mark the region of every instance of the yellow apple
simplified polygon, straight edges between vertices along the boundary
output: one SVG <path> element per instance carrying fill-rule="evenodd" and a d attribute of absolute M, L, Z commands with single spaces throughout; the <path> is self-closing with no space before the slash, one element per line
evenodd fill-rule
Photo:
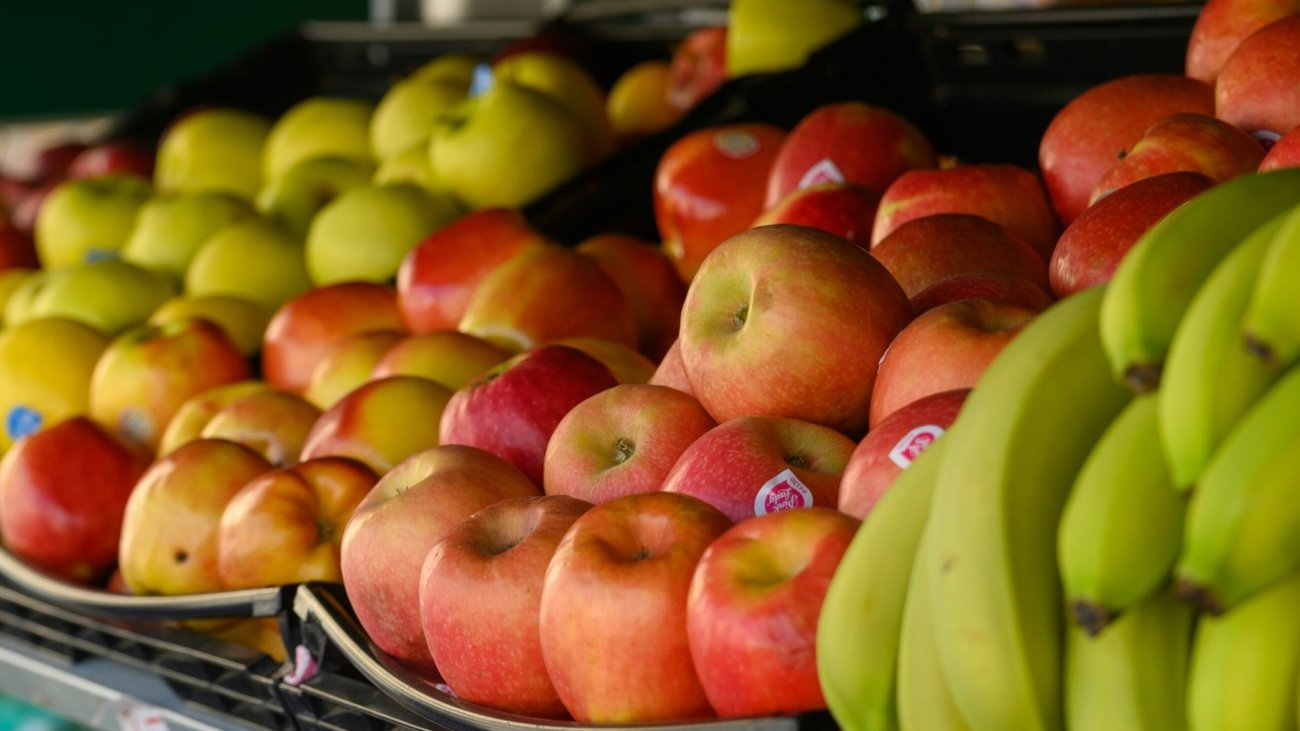
<path fill-rule="evenodd" d="M 410 78 L 415 78 L 448 82 L 456 84 L 468 89 L 473 80 L 474 74 L 481 61 L 475 57 L 462 53 L 446 53 L 423 64 L 410 74 Z"/>
<path fill-rule="evenodd" d="M 726 45 L 727 76 L 733 78 L 750 74 L 788 70 L 802 66 L 812 52 L 862 23 L 865 17 L 859 4 L 850 0 L 802 0 L 796 4 L 785 0 L 733 0 L 730 5 Z"/>
<path fill-rule="evenodd" d="M 426 142 L 438 116 L 465 98 L 469 85 L 423 76 L 401 79 L 387 90 L 376 106 L 370 125 L 370 144 L 376 159 L 385 160 L 416 144 Z"/>
<path fill-rule="evenodd" d="M 38 256 L 43 268 L 54 269 L 115 257 L 126 241 L 134 224 L 137 212 L 152 195 L 152 188 L 148 182 L 131 173 L 94 178 L 66 180 L 55 187 L 41 205 L 37 215 L 34 234 Z"/>
<path fill-rule="evenodd" d="M 117 259 L 109 259 L 48 272 L 30 304 L 29 315 L 33 317 L 61 316 L 78 320 L 112 336 L 131 326 L 144 322 L 157 307 L 177 293 L 176 285 L 166 276 Z"/>
<path fill-rule="evenodd" d="M 510 358 L 513 353 L 481 338 L 454 330 L 443 330 L 426 333 L 410 335 L 393 345 L 376 364 L 369 377 L 374 379 L 397 375 L 420 376 L 441 384 L 453 390 L 459 389 L 488 370 Z"/>
<path fill-rule="evenodd" d="M 605 93 L 586 69 L 565 56 L 543 51 L 526 51 L 509 55 L 492 66 L 493 81 L 512 83 L 539 91 L 560 103 L 578 123 L 582 131 L 587 163 L 593 162 L 607 156 L 614 149 L 614 137 L 606 110 L 607 102 Z"/>
<path fill-rule="evenodd" d="M 271 385 L 261 380 L 248 379 L 219 385 L 202 391 L 186 400 L 168 422 L 160 439 L 157 454 L 163 456 L 173 451 L 182 445 L 200 438 L 203 430 L 215 414 L 227 405 L 247 395 L 273 389 Z"/>
<path fill-rule="evenodd" d="M 212 233 L 230 223 L 251 218 L 256 215 L 252 208 L 243 200 L 228 194 L 211 192 L 165 194 L 154 196 L 140 208 L 133 227 L 121 251 L 121 258 L 138 266 L 165 273 L 180 282 L 195 252 Z"/>
<path fill-rule="evenodd" d="M 262 184 L 262 161 L 264 146 L 271 128 L 270 120 L 258 114 L 226 107 L 213 107 L 190 112 L 174 122 L 164 133 L 158 148 L 154 178 L 155 185 L 160 192 L 221 192 L 251 201 Z"/>
<path fill-rule="evenodd" d="M 437 192 L 427 151 L 428 143 L 426 139 L 403 151 L 381 161 L 372 179 L 375 185 L 387 185 L 401 183 L 413 184 L 432 192 Z"/>
<path fill-rule="evenodd" d="M 213 414 L 200 433 L 201 438 L 221 438 L 240 443 L 258 452 L 274 466 L 281 467 L 297 464 L 306 437 L 322 411 L 303 398 L 280 390 L 272 388 L 257 390 L 234 399 L 222 406 Z"/>
<path fill-rule="evenodd" d="M 656 370 L 656 364 L 628 344 L 598 337 L 577 336 L 551 341 L 551 344 L 565 345 L 581 351 L 603 363 L 621 384 L 643 384 L 648 382 Z"/>
<path fill-rule="evenodd" d="M 271 220 L 278 223 L 299 238 L 305 238 L 312 219 L 327 203 L 348 190 L 369 183 L 374 173 L 374 165 L 370 161 L 344 157 L 314 157 L 297 163 L 275 178 L 267 182 L 256 198 L 257 209 Z"/>
<path fill-rule="evenodd" d="M 265 180 L 273 180 L 297 163 L 310 158 L 328 156 L 351 158 L 369 162 L 374 160 L 369 141 L 369 127 L 374 105 L 366 100 L 315 96 L 297 103 L 276 120 L 267 138 L 263 153 L 262 173 Z"/>
<path fill-rule="evenodd" d="M 12 290 L 6 298 L 4 306 L 4 323 L 6 327 L 13 326 L 34 318 L 33 307 L 36 298 L 48 280 L 50 275 L 49 270 L 37 269 L 14 284 Z"/>
<path fill-rule="evenodd" d="M 437 446 L 440 417 L 452 393 L 450 389 L 427 379 L 411 376 L 393 376 L 368 382 L 345 396 L 322 415 L 309 434 L 301 456 L 302 461 L 324 456 L 343 456 L 361 460 L 382 476 L 409 455 Z"/>
<path fill-rule="evenodd" d="M 195 255 L 185 275 L 186 293 L 195 296 L 226 295 L 244 298 L 273 311 L 294 297 L 310 289 L 302 244 L 280 226 L 263 219 L 255 219 L 228 225 L 210 236 Z"/>
<path fill-rule="evenodd" d="M 620 141 L 629 141 L 648 136 L 667 129 L 681 119 L 684 112 L 669 101 L 671 71 L 669 62 L 661 59 L 651 59 L 633 66 L 620 75 L 611 88 L 606 101 L 606 115 L 615 138 Z"/>
<path fill-rule="evenodd" d="M 0 448 L 7 450 L 15 440 L 61 420 L 86 413 L 89 395 L 89 384 L 96 363 L 109 341 L 101 332 L 79 322 L 64 318 L 38 318 L 0 330 L 0 414 L 4 428 L 0 430 Z"/>
<path fill-rule="evenodd" d="M 330 408 L 344 396 L 371 379 L 371 372 L 387 351 L 404 337 L 404 333 L 391 330 L 374 330 L 350 335 L 332 344 L 314 368 L 304 393 L 307 400 L 322 409 Z"/>
<path fill-rule="evenodd" d="M 30 269 L 22 267 L 16 267 L 0 271 L 0 315 L 5 312 L 9 302 L 16 292 L 21 290 L 31 281 L 37 277 L 39 270 Z M 0 324 L 6 321 L 0 316 Z"/>
<path fill-rule="evenodd" d="M 246 357 L 252 357 L 260 350 L 263 336 L 272 314 L 269 309 L 259 304 L 240 297 L 227 295 L 180 295 L 164 302 L 148 317 L 148 324 L 157 325 L 189 318 L 202 318 L 218 325 L 241 353 Z"/>

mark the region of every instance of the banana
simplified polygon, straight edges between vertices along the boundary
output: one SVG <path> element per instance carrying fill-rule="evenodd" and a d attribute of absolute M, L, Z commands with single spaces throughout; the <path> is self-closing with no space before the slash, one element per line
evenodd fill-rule
<path fill-rule="evenodd" d="M 819 679 L 829 709 L 837 724 L 847 731 L 895 731 L 898 727 L 896 688 L 900 628 L 914 560 L 930 508 L 936 476 L 950 429 L 912 462 L 896 479 L 867 517 L 848 548 L 827 589 L 818 622 L 816 642 L 816 657 Z"/>
<path fill-rule="evenodd" d="M 922 567 L 922 561 L 915 561 L 912 579 L 907 588 L 901 632 L 898 665 L 898 707 L 901 731 L 968 731 L 969 727 L 960 716 L 940 669 L 940 654 L 933 628 L 933 605 L 929 582 L 920 579 L 916 571 Z M 917 555 L 923 555 L 927 550 L 928 540 L 923 536 Z"/>
<path fill-rule="evenodd" d="M 1300 566 L 1300 494 L 1296 491 L 1300 474 L 1300 368 L 1288 371 L 1246 414 L 1224 440 L 1206 468 L 1189 505 L 1182 548 L 1175 572 L 1180 594 L 1212 613 L 1222 613 Z"/>
<path fill-rule="evenodd" d="M 1300 169 L 1282 169 L 1273 171 L 1243 175 L 1212 187 L 1173 211 L 1146 232 L 1123 259 L 1108 286 L 1101 317 L 1102 339 L 1115 376 L 1137 393 L 1155 390 L 1174 331 L 1197 290 L 1220 260 L 1258 226 L 1280 212 L 1300 202 Z"/>
<path fill-rule="evenodd" d="M 1167 586 L 1181 546 L 1186 500 L 1171 487 L 1163 454 L 1159 450 L 1155 394 L 1136 397 L 1107 429 L 1088 456 L 1065 503 L 1058 538 L 1058 562 L 1066 599 L 1077 624 L 1094 636 L 1116 616 Z"/>
<path fill-rule="evenodd" d="M 1300 678 L 1300 572 L 1288 577 L 1221 617 L 1203 617 L 1198 624 L 1193 643 L 1187 701 L 1190 727 L 1196 731 L 1294 731 L 1297 727 L 1296 688 Z"/>
<path fill-rule="evenodd" d="M 1082 627 L 1072 626 L 1067 629 L 1065 664 L 1065 699 L 1067 726 L 1071 731 L 1187 731 L 1186 686 L 1191 647 L 1194 613 L 1190 606 L 1178 600 L 1171 591 L 1158 591 L 1132 607 L 1101 637 L 1090 636 Z"/>
<path fill-rule="evenodd" d="M 1276 380 L 1278 372 L 1248 352 L 1242 337 L 1242 320 L 1264 258 L 1274 238 L 1295 208 L 1270 219 L 1252 232 L 1214 270 L 1197 293 L 1173 336 L 1158 395 L 1161 442 L 1175 488 L 1189 490 L 1200 476 L 1216 447 L 1247 410 Z"/>
<path fill-rule="evenodd" d="M 1300 210 L 1293 210 L 1279 229 L 1265 257 L 1242 323 L 1247 348 L 1273 369 L 1282 369 L 1294 363 L 1300 356 L 1300 297 L 1296 290 L 1296 283 L 1300 278 Z"/>
<path fill-rule="evenodd" d="M 1130 393 L 1112 379 L 1097 329 L 1104 286 L 1070 296 L 1042 313 L 1007 346 L 985 372 L 966 401 L 946 442 L 928 526 L 934 541 L 925 558 L 922 578 L 931 582 L 933 623 L 944 675 L 961 714 L 975 731 L 1042 731 L 1062 728 L 1061 666 L 1063 613 L 1055 547 L 1063 503 L 1078 471 L 1097 439 L 1129 400 Z"/>

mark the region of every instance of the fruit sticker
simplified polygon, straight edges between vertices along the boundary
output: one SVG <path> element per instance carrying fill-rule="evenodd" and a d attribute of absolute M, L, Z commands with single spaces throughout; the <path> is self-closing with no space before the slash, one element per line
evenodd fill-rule
<path fill-rule="evenodd" d="M 760 148 L 760 143 L 752 134 L 742 131 L 731 130 L 716 133 L 713 138 L 713 143 L 716 149 L 723 154 L 734 159 L 742 159 L 747 158 L 757 153 Z"/>
<path fill-rule="evenodd" d="M 900 468 L 905 469 L 927 448 L 944 433 L 944 428 L 937 425 L 923 425 L 913 429 L 903 436 L 888 453 L 890 460 Z"/>
<path fill-rule="evenodd" d="M 23 405 L 16 405 L 8 412 L 5 422 L 6 433 L 10 440 L 14 441 L 34 433 L 39 430 L 44 420 L 40 412 Z"/>
<path fill-rule="evenodd" d="M 811 492 L 789 468 L 779 473 L 764 484 L 757 493 L 754 504 L 754 515 L 764 515 L 785 510 L 808 508 L 813 506 L 813 496 Z"/>
<path fill-rule="evenodd" d="M 825 183 L 843 183 L 846 179 L 843 173 L 831 159 L 825 158 L 809 168 L 798 182 L 798 189 L 803 189 L 815 185 Z"/>
<path fill-rule="evenodd" d="M 118 431 L 130 441 L 143 444 L 148 443 L 153 439 L 156 429 L 154 420 L 149 413 L 139 407 L 128 407 L 121 412 L 118 422 Z"/>

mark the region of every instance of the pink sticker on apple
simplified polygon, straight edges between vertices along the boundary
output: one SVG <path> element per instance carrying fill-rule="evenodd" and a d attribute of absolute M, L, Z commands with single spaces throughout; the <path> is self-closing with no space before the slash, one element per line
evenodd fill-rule
<path fill-rule="evenodd" d="M 813 496 L 811 492 L 789 468 L 767 481 L 759 490 L 754 501 L 754 515 L 764 515 L 785 510 L 809 508 L 813 506 Z"/>
<path fill-rule="evenodd" d="M 914 428 L 900 439 L 888 454 L 891 461 L 899 467 L 905 469 L 926 449 L 945 432 L 944 428 L 937 425 L 925 425 Z"/>
<path fill-rule="evenodd" d="M 815 185 L 825 183 L 843 183 L 846 179 L 843 173 L 831 159 L 825 158 L 808 169 L 799 181 L 798 189 L 803 189 Z"/>
<path fill-rule="evenodd" d="M 727 156 L 736 159 L 744 159 L 757 153 L 760 148 L 760 144 L 757 138 L 747 132 L 731 130 L 717 133 L 713 136 L 713 144 L 718 151 Z"/>

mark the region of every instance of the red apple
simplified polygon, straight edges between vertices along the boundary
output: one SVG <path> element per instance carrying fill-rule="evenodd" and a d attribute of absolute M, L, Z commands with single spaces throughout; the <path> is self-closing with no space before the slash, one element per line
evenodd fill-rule
<path fill-rule="evenodd" d="M 573 407 L 557 426 L 547 446 L 544 463 L 544 486 L 546 494 L 570 496 L 598 504 L 624 495 L 658 491 L 677 460 L 691 443 L 714 427 L 716 423 L 693 396 L 666 386 L 628 384 L 616 386 L 592 396 Z"/>
<path fill-rule="evenodd" d="M 821 506 L 834 508 L 837 504 L 841 475 L 856 444 L 851 439 L 832 429 L 800 420 L 781 417 L 743 417 L 724 422 L 695 440 L 687 447 L 664 480 L 662 491 L 690 495 L 706 501 L 735 521 L 784 510 Z"/>
<path fill-rule="evenodd" d="M 1055 211 L 1062 225 L 1068 225 L 1086 208 L 1091 194 L 1097 183 L 1116 161 L 1118 155 L 1132 147 L 1152 124 L 1170 115 L 1183 112 L 1214 115 L 1214 90 L 1203 82 L 1174 74 L 1135 74 L 1114 79 L 1092 87 L 1066 104 L 1053 118 L 1040 141 L 1039 166 Z"/>
<path fill-rule="evenodd" d="M 1270 133 L 1278 136 L 1300 124 L 1300 74 L 1300 15 L 1290 15 L 1267 24 L 1244 39 L 1227 59 L 1215 85 L 1215 116 L 1250 133 Z"/>
<path fill-rule="evenodd" d="M 741 123 L 706 128 L 686 134 L 670 146 L 661 158 L 655 172 L 653 198 L 657 226 L 665 250 L 683 280 L 689 283 L 707 255 L 726 239 L 748 228 L 764 209 L 765 182 L 787 133 L 777 127 L 755 123 Z"/>
<path fill-rule="evenodd" d="M 1241 42 L 1252 33 L 1277 19 L 1300 12 L 1300 0 L 1207 0 L 1199 11 L 1189 39 L 1185 62 L 1185 75 L 1209 84 L 1214 84 L 1226 60 Z"/>
<path fill-rule="evenodd" d="M 34 233 L 36 222 L 43 204 L 47 197 L 63 181 L 60 179 L 54 179 L 43 182 L 28 190 L 15 204 L 9 220 L 14 227 L 30 236 Z"/>
<path fill-rule="evenodd" d="M 765 208 L 772 207 L 795 190 L 826 182 L 858 184 L 880 194 L 898 177 L 910 169 L 935 167 L 938 161 L 930 141 L 907 120 L 892 111 L 862 102 L 851 101 L 828 104 L 815 109 L 798 122 L 783 145 L 771 171 L 765 195 Z"/>
<path fill-rule="evenodd" d="M 935 282 L 910 299 L 917 316 L 944 303 L 976 298 L 1011 304 L 1041 312 L 1054 302 L 1052 295 L 1040 287 L 1020 278 L 997 273 L 970 273 L 951 277 Z"/>
<path fill-rule="evenodd" d="M 941 213 L 921 217 L 903 223 L 871 249 L 871 254 L 887 268 L 910 298 L 937 281 L 967 273 L 993 272 L 1021 278 L 1043 289 L 1048 287 L 1047 269 L 1043 256 L 1023 240 L 1000 225 L 980 216 L 962 213 Z"/>
<path fill-rule="evenodd" d="M 1032 246 L 1044 260 L 1049 256 L 1061 231 L 1039 177 L 1027 170 L 1013 165 L 978 164 L 935 170 L 914 170 L 903 174 L 884 192 L 872 232 L 873 247 L 905 222 L 937 213 L 965 213 L 977 215 L 999 224 Z"/>
<path fill-rule="evenodd" d="M 545 666 L 561 700 L 576 721 L 593 724 L 634 723 L 705 718 L 713 715 L 691 658 L 686 626 L 686 609 L 691 580 L 700 556 L 732 523 L 723 514 L 702 501 L 684 495 L 651 493 L 626 496 L 594 507 L 575 521 L 560 543 L 544 577 L 539 616 L 539 632 Z"/>
<path fill-rule="evenodd" d="M 1111 279 L 1120 262 L 1144 232 L 1178 206 L 1214 185 L 1214 181 L 1198 172 L 1171 172 L 1142 179 L 1113 192 L 1088 207 L 1062 234 L 1050 260 L 1048 269 L 1052 290 L 1060 299 Z"/>
<path fill-rule="evenodd" d="M 687 377 L 680 349 L 680 340 L 675 340 L 662 359 L 648 382 L 652 385 L 663 385 L 693 395 L 693 391 Z"/>
<path fill-rule="evenodd" d="M 89 178 L 122 173 L 134 174 L 152 182 L 154 175 L 154 153 L 141 142 L 129 140 L 115 140 L 92 145 L 78 154 L 72 161 L 67 170 L 67 176 L 71 178 Z"/>
<path fill-rule="evenodd" d="M 257 389 L 253 386 L 248 392 L 219 407 L 207 420 L 200 432 L 201 438 L 221 438 L 240 443 L 257 452 L 275 467 L 286 467 L 298 464 L 301 451 L 308 436 L 321 415 L 321 410 L 302 397 L 274 388 Z M 211 389 L 195 397 L 201 399 L 207 394 L 221 397 Z M 174 436 L 170 423 L 165 433 Z M 185 403 L 202 403 L 191 400 Z M 253 382 L 245 381 L 240 384 L 249 384 Z"/>
<path fill-rule="evenodd" d="M 1138 142 L 1101 178 L 1093 192 L 1090 204 L 1115 191 L 1139 180 L 1163 173 L 1186 171 L 1204 174 L 1217 183 L 1256 170 L 1263 160 L 1265 149 L 1257 140 L 1231 124 L 1200 114 L 1174 114 L 1152 125 Z"/>
<path fill-rule="evenodd" d="M 327 456 L 342 456 L 360 460 L 381 476 L 411 455 L 438 445 L 438 424 L 452 394 L 449 389 L 428 379 L 412 376 L 393 376 L 367 382 L 345 396 L 321 415 L 313 425 L 304 442 L 300 461 Z"/>
<path fill-rule="evenodd" d="M 760 717 L 826 709 L 816 664 L 816 637 L 819 616 L 826 590 L 859 525 L 859 521 L 831 508 L 813 508 L 752 517 L 734 525 L 711 544 L 700 560 L 692 580 L 687 607 L 688 636 L 694 664 L 711 705 L 721 717 Z"/>
<path fill-rule="evenodd" d="M 895 411 L 923 397 L 943 391 L 973 387 L 993 359 L 1038 313 L 1034 310 L 989 300 L 969 299 L 943 304 L 920 315 L 899 334 L 882 358 L 871 405 L 871 424 L 873 428 Z"/>
<path fill-rule="evenodd" d="M 6 549 L 29 564 L 69 581 L 89 584 L 104 580 L 116 562 L 123 516 L 130 493 L 148 465 L 148 456 L 118 440 L 97 424 L 84 417 L 71 417 L 17 441 L 0 461 L 0 537 Z"/>
<path fill-rule="evenodd" d="M 680 344 L 685 369 L 694 394 L 718 422 L 750 415 L 786 416 L 821 424 L 855 435 L 865 431 L 872 385 L 880 357 L 889 343 L 912 317 L 912 308 L 899 284 L 869 253 L 846 240 L 813 228 L 785 225 L 753 228 L 728 240 L 709 257 L 689 289 L 683 311 Z"/>
<path fill-rule="evenodd" d="M 571 347 L 556 345 L 546 345 L 525 352 L 498 366 L 454 393 L 442 415 L 439 432 L 440 444 L 465 444 L 492 453 L 518 468 L 537 485 L 543 485 L 543 465 L 547 444 L 561 419 L 576 405 L 591 396 L 618 384 L 608 368 L 594 358 Z"/>
<path fill-rule="evenodd" d="M 564 496 L 514 497 L 489 505 L 448 530 L 426 556 L 421 573 L 419 595 L 421 623 L 430 654 L 444 680 L 458 698 L 492 708 L 531 717 L 562 719 L 569 717 L 546 671 L 538 628 L 542 590 L 547 568 L 560 542 L 572 524 L 592 506 L 587 502 Z"/>
<path fill-rule="evenodd" d="M 754 226 L 782 223 L 809 226 L 846 238 L 864 248 L 869 248 L 871 232 L 880 202 L 880 194 L 858 184 L 845 182 L 824 182 L 793 190 L 767 210 L 754 222 Z"/>
<path fill-rule="evenodd" d="M 34 176 L 36 180 L 43 182 L 63 180 L 67 176 L 69 168 L 75 159 L 90 146 L 82 142 L 69 141 L 56 144 L 39 151 L 36 155 Z"/>
<path fill-rule="evenodd" d="M 678 335 L 680 312 L 685 293 L 685 287 L 667 255 L 658 247 L 626 234 L 608 233 L 590 237 L 576 246 L 576 251 L 595 259 L 619 287 L 632 310 L 637 329 L 639 350 L 651 359 L 659 360 Z"/>
<path fill-rule="evenodd" d="M 420 620 L 420 572 L 428 552 L 450 529 L 474 513 L 498 501 L 514 497 L 538 495 L 540 490 L 513 466 L 483 451 L 463 446 L 443 446 L 416 453 L 385 474 L 361 502 L 344 528 L 340 555 L 341 577 L 359 622 L 376 645 L 386 653 L 432 675 L 435 670 Z"/>
<path fill-rule="evenodd" d="M 899 409 L 876 425 L 858 444 L 850 458 L 840 484 L 838 510 L 859 519 L 865 519 L 901 471 L 907 468 L 916 457 L 942 435 L 955 419 L 970 389 L 954 389 L 925 396 Z"/>
<path fill-rule="evenodd" d="M 40 267 L 32 237 L 9 222 L 7 218 L 0 217 L 0 271 L 15 268 L 22 268 L 35 269 Z"/>
<path fill-rule="evenodd" d="M 511 209 L 492 208 L 469 213 L 431 234 L 404 258 L 397 274 L 397 300 L 403 322 L 412 333 L 423 333 L 457 328 L 475 288 L 485 275 L 526 247 L 547 241 L 543 236 L 531 228 L 519 212 Z"/>
<path fill-rule="evenodd" d="M 726 26 L 700 28 L 693 31 L 674 49 L 670 61 L 670 76 L 668 92 L 669 103 L 678 110 L 687 111 L 714 92 L 727 79 L 726 62 Z"/>
<path fill-rule="evenodd" d="M 1268 150 L 1258 169 L 1261 172 L 1287 167 L 1300 167 L 1300 125 L 1288 131 L 1275 141 Z"/>

